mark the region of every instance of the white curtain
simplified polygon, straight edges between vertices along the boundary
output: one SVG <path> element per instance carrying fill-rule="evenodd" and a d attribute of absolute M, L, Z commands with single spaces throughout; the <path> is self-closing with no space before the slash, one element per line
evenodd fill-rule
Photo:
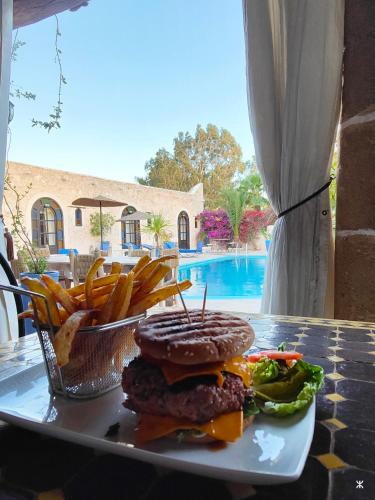
<path fill-rule="evenodd" d="M 251 127 L 254 139 L 257 164 L 273 209 L 278 214 L 296 204 L 322 187 L 329 180 L 329 164 L 339 115 L 341 92 L 341 71 L 343 50 L 344 0 L 243 0 L 247 71 L 248 101 Z M 273 233 L 265 279 L 262 311 L 266 313 L 311 316 L 333 316 L 331 279 L 330 279 L 332 256 L 332 232 L 328 190 L 276 221 Z"/>
<path fill-rule="evenodd" d="M 13 11 L 13 4 L 12 0 L 0 0 L 0 212 L 3 202 L 3 195 L 5 168 L 8 120 L 9 108 L 9 91 L 12 37 Z M 17 315 L 14 298 L 11 294 L 0 292 L 0 342 L 6 341 L 18 337 L 18 330 Z M 0 250 L 3 255 L 6 256 L 5 242 L 3 237 L 4 231 L 3 225 L 0 221 Z M 8 278 L 0 265 L 0 283 L 9 284 Z"/>

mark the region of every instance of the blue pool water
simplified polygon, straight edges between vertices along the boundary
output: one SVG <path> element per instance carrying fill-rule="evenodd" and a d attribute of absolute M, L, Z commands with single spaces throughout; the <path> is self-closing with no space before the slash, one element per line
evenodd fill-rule
<path fill-rule="evenodd" d="M 203 297 L 206 282 L 208 287 L 207 295 L 209 299 L 245 298 L 258 299 L 262 296 L 266 256 L 228 256 L 195 263 L 181 265 L 179 271 L 179 280 L 189 279 L 194 285 L 188 290 L 183 293 L 186 298 L 197 299 Z"/>

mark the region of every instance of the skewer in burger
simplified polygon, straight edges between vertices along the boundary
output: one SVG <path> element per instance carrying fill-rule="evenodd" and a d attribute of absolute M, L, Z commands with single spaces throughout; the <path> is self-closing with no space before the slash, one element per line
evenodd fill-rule
<path fill-rule="evenodd" d="M 141 322 L 135 334 L 135 340 L 141 351 L 141 355 L 130 363 L 124 370 L 122 383 L 124 391 L 127 395 L 124 406 L 138 413 L 139 419 L 136 431 L 136 440 L 140 443 L 171 435 L 183 441 L 205 443 L 217 440 L 231 442 L 242 436 L 244 427 L 252 423 L 254 405 L 252 397 L 250 371 L 242 355 L 251 345 L 254 339 L 254 333 L 250 325 L 245 321 L 225 313 L 206 311 L 204 322 L 201 322 L 201 310 L 193 310 L 188 313 L 192 321 L 190 324 L 184 311 L 173 312 L 154 315 Z"/>

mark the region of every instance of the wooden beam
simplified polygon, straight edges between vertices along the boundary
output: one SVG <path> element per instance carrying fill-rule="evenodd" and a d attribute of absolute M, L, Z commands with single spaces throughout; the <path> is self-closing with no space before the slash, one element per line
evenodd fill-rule
<path fill-rule="evenodd" d="M 14 28 L 18 28 L 24 26 L 37 22 L 43 19 L 62 12 L 66 10 L 76 10 L 83 6 L 87 6 L 89 0 L 14 0 L 14 19 L 13 24 Z"/>

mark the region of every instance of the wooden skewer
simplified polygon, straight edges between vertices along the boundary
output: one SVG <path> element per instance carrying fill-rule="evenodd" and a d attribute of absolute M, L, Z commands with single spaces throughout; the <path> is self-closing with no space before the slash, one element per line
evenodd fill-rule
<path fill-rule="evenodd" d="M 207 290 L 207 282 L 206 285 L 204 295 L 202 310 L 201 321 L 204 322 L 205 310 L 206 306 Z"/>
<path fill-rule="evenodd" d="M 181 291 L 177 282 L 176 280 L 176 286 L 182 303 L 186 314 L 188 319 L 188 321 L 191 325 L 192 322 L 188 311 L 182 295 Z"/>

